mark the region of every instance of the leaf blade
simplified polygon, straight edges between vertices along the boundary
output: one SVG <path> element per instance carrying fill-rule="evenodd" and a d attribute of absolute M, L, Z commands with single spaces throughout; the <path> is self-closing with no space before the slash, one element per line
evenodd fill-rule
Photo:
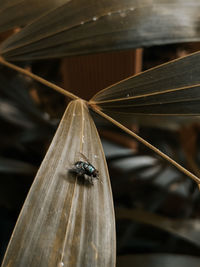
<path fill-rule="evenodd" d="M 108 112 L 112 112 L 127 113 L 130 117 L 132 114 L 165 115 L 196 115 L 200 114 L 199 104 L 200 102 L 200 97 L 199 93 L 200 91 L 199 66 L 200 53 L 198 52 L 187 56 L 167 63 L 143 72 L 139 74 L 124 80 L 99 92 L 91 99 L 91 103 L 98 106 L 102 109 Z"/>
<path fill-rule="evenodd" d="M 99 139 L 93 122 L 88 112 L 86 105 L 79 101 L 75 101 L 70 104 L 65 113 L 55 136 L 38 173 L 26 200 L 12 237 L 2 266 L 60 266 L 71 266 L 74 264 L 81 266 L 114 266 L 115 258 L 115 235 L 114 216 L 111 191 L 108 177 L 108 173 Z M 92 156 L 92 163 L 98 168 L 103 183 L 97 181 L 94 186 L 88 187 L 79 181 L 67 171 L 70 167 L 70 160 L 74 163 L 76 152 L 81 151 L 88 156 Z M 82 137 L 85 136 L 84 143 Z"/>
<path fill-rule="evenodd" d="M 0 13 L 1 18 L 0 25 L 0 33 L 13 28 L 23 26 L 29 23 L 50 10 L 62 4 L 68 0 L 60 0 L 56 1 L 54 0 L 46 0 L 45 2 L 41 1 L 29 0 L 30 1 L 20 0 L 11 0 L 13 1 L 5 0 L 1 0 Z"/>
<path fill-rule="evenodd" d="M 198 17 L 200 6 L 197 0 L 190 1 L 190 4 L 186 1 L 180 5 L 179 1 L 169 1 L 167 4 L 157 0 L 151 1 L 146 0 L 140 1 L 134 1 L 128 0 L 124 1 L 116 0 L 108 1 L 102 0 L 98 2 L 98 5 L 92 1 L 84 0 L 79 1 L 72 1 L 58 8 L 37 20 L 33 23 L 24 28 L 21 32 L 10 38 L 2 44 L 1 53 L 7 60 L 21 60 L 68 56 L 108 51 L 134 48 L 153 45 L 192 41 L 199 41 Z"/>

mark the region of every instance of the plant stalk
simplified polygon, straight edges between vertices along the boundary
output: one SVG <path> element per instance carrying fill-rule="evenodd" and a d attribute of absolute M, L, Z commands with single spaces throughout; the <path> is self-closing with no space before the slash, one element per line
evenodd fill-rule
<path fill-rule="evenodd" d="M 140 142 L 145 145 L 150 149 L 152 150 L 164 159 L 166 160 L 173 165 L 179 170 L 183 173 L 185 174 L 192 179 L 198 184 L 200 190 L 200 178 L 199 178 L 183 167 L 174 160 L 161 151 L 157 148 L 135 133 L 126 127 L 115 120 L 111 117 L 107 115 L 103 112 L 99 110 L 96 106 L 92 105 L 90 105 L 91 107 L 95 112 L 103 117 L 112 123 L 120 128 L 127 133 L 132 136 Z"/>
<path fill-rule="evenodd" d="M 25 69 L 15 65 L 5 60 L 1 57 L 0 58 L 0 64 L 1 64 L 17 71 L 32 78 L 33 79 L 41 83 L 42 84 L 46 85 L 46 86 L 51 88 L 64 95 L 74 100 L 79 99 L 79 97 L 68 91 L 67 91 L 60 87 L 40 77 Z"/>

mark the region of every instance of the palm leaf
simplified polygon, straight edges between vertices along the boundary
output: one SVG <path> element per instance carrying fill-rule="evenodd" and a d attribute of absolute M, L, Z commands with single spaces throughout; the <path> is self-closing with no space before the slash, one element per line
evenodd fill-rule
<path fill-rule="evenodd" d="M 170 62 L 148 70 L 138 75 L 126 79 L 99 92 L 92 98 L 91 103 L 103 110 L 106 112 L 114 112 L 128 114 L 128 116 L 132 116 L 133 114 L 158 115 L 200 115 L 200 52 L 198 52 Z"/>
<path fill-rule="evenodd" d="M 2 266 L 115 266 L 115 231 L 112 198 L 107 168 L 99 138 L 96 129 L 87 109 L 86 102 L 79 100 L 71 103 L 65 113 L 55 136 L 35 179 L 21 213 L 11 239 Z M 170 0 L 166 3 L 160 0 L 149 1 L 117 0 L 108 1 L 102 0 L 97 3 L 86 0 L 77 0 L 66 2 L 48 13 L 45 13 L 55 7 L 53 0 L 36 5 L 36 1 L 23 1 L 17 0 L 10 2 L 3 0 L 0 10 L 2 17 L 2 30 L 7 23 L 8 28 L 29 24 L 2 44 L 0 54 L 7 60 L 23 60 L 56 57 L 138 47 L 156 44 L 199 40 L 199 5 L 198 0 L 182 3 Z M 125 131 L 156 152 L 186 174 L 199 183 L 199 178 L 192 174 L 146 141 L 101 111 L 125 113 L 130 117 L 134 114 L 199 114 L 199 53 L 156 68 L 106 89 L 98 94 L 88 103 L 96 112 Z M 94 186 L 88 184 L 84 179 L 80 180 L 68 171 L 74 163 L 79 152 L 83 153 L 100 172 L 100 181 L 95 181 Z M 47 81 L 0 58 L 0 63 L 23 73 L 73 99 L 78 97 Z M 16 12 L 19 8 L 28 15 L 24 18 Z M 11 20 L 8 15 L 11 10 Z"/>
<path fill-rule="evenodd" d="M 105 159 L 100 141 L 95 127 L 93 121 L 89 115 L 86 105 L 81 100 L 71 102 L 64 115 L 54 138 L 39 170 L 24 205 L 8 247 L 2 266 L 94 266 L 115 266 L 115 235 L 114 216 L 111 191 Z M 89 158 L 94 166 L 99 170 L 100 176 L 100 181 L 95 181 L 93 186 L 89 186 L 86 182 L 75 177 L 68 170 L 74 162 L 78 152 L 81 152 Z"/>
<path fill-rule="evenodd" d="M 0 13 L 1 20 L 0 21 L 0 32 L 3 32 L 12 28 L 17 27 L 23 26 L 29 23 L 48 11 L 68 1 L 69 0 L 56 0 L 58 1 L 52 0 L 39 1 L 33 0 L 1 0 Z"/>
<path fill-rule="evenodd" d="M 130 135 L 153 151 L 163 158 L 169 162 L 182 172 L 188 176 L 196 182 L 200 189 L 200 178 L 193 174 L 183 167 L 170 157 L 151 144 L 140 136 L 126 127 L 125 126 L 106 114 L 100 110 L 98 106 L 92 105 L 92 109 L 98 114 L 115 125 L 120 128 L 125 132 Z"/>
<path fill-rule="evenodd" d="M 59 57 L 72 55 L 93 53 L 112 50 L 126 49 L 160 44 L 195 41 L 199 41 L 199 27 L 197 27 L 199 18 L 200 5 L 198 0 L 186 1 L 182 1 L 181 6 L 179 0 L 171 0 L 164 3 L 160 0 L 144 0 L 140 1 L 134 0 L 124 0 L 126 1 L 114 0 L 110 1 L 102 0 L 97 3 L 93 1 L 82 0 L 65 3 L 47 14 L 41 17 L 4 42 L 1 47 L 1 54 L 8 60 L 21 60 L 45 58 Z"/>
<path fill-rule="evenodd" d="M 199 186 L 200 182 L 200 178 L 190 172 L 168 156 L 155 147 L 132 131 L 130 130 L 118 121 L 117 121 L 103 112 L 102 113 L 100 105 L 92 99 L 95 99 L 96 97 L 95 95 L 89 102 L 90 107 L 97 113 L 127 133 L 138 140 L 140 142 L 155 152 L 163 158 L 168 161 L 177 168 L 185 174 L 187 175 L 195 181 Z M 40 83 L 44 84 L 57 91 L 73 99 L 79 99 L 77 96 L 68 91 L 67 91 L 60 87 L 47 81 L 44 79 L 24 69 L 13 64 L 8 62 L 2 58 L 0 56 L 0 63 L 4 65 L 20 72 L 40 82 Z M 100 92 L 100 93 L 104 93 L 104 91 L 108 91 L 109 93 L 109 88 L 101 91 Z M 129 117 L 130 119 L 130 115 L 129 113 Z"/>

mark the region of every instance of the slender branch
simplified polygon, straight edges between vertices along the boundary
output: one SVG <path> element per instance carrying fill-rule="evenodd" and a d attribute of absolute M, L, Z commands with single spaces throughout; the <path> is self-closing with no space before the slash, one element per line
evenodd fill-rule
<path fill-rule="evenodd" d="M 188 176 L 192 179 L 198 184 L 200 190 L 200 178 L 199 178 L 183 167 L 171 158 L 152 145 L 141 137 L 120 123 L 104 113 L 105 112 L 100 111 L 96 106 L 91 105 L 91 108 L 97 113 L 112 123 L 120 128 L 127 133 L 132 136 L 140 142 L 145 145 L 163 158 L 169 162 L 173 165 L 179 170 Z"/>
<path fill-rule="evenodd" d="M 79 99 L 79 97 L 68 91 L 67 91 L 60 87 L 40 77 L 25 69 L 15 65 L 9 62 L 8 62 L 1 57 L 0 58 L 0 64 L 1 64 L 17 71 L 32 78 L 37 81 L 47 86 L 68 97 L 74 100 L 77 99 Z"/>
<path fill-rule="evenodd" d="M 135 138 L 140 142 L 145 145 L 163 158 L 169 162 L 182 172 L 188 176 L 196 182 L 200 189 L 200 178 L 199 178 L 183 167 L 175 161 L 155 147 L 138 135 L 130 130 L 126 127 L 115 120 L 101 111 L 95 106 L 94 105 L 90 105 L 93 110 L 100 115 L 129 134 Z M 79 97 L 50 82 L 34 74 L 29 71 L 8 62 L 1 57 L 0 58 L 0 64 L 1 64 L 17 71 L 28 76 L 41 83 L 51 88 L 68 97 L 75 100 L 75 99 L 79 99 Z"/>

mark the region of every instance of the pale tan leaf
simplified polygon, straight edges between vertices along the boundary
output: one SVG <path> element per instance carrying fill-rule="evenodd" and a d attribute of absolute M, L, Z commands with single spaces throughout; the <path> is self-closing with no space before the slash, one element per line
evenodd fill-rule
<path fill-rule="evenodd" d="M 103 151 L 98 134 L 92 119 L 90 116 L 85 102 L 78 100 L 70 103 L 64 115 L 53 140 L 39 170 L 25 202 L 7 250 L 2 266 L 17 267 L 27 266 L 32 267 L 78 266 L 91 267 L 97 266 L 108 267 L 115 265 L 115 227 L 112 196 L 107 167 Z M 100 180 L 95 180 L 92 186 L 82 178 L 80 180 L 68 171 L 77 159 L 79 152 L 83 153 L 96 168 L 99 172 Z"/>

